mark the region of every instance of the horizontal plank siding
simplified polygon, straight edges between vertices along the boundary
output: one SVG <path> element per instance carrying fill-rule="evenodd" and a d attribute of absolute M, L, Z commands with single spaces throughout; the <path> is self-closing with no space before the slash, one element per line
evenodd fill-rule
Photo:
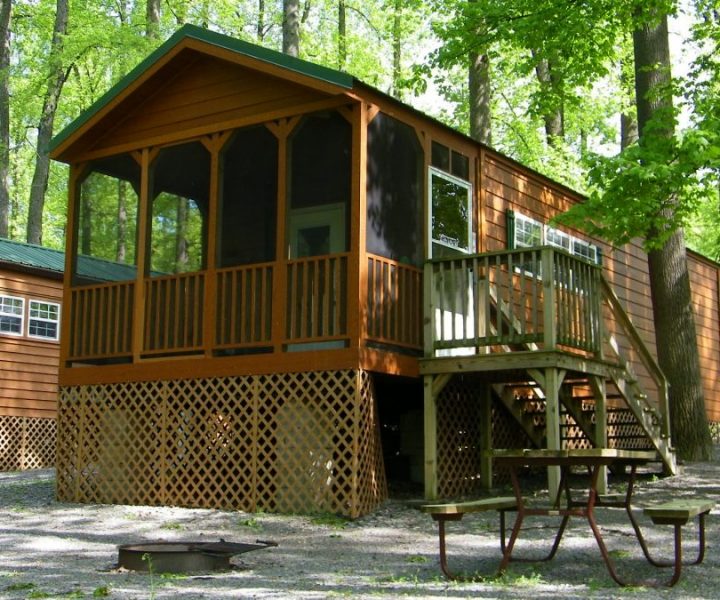
<path fill-rule="evenodd" d="M 703 373 L 703 388 L 708 417 L 712 421 L 720 421 L 720 278 L 717 265 L 694 254 L 689 254 L 688 262 L 693 304 L 695 316 L 698 340 L 698 347 Z"/>
<path fill-rule="evenodd" d="M 35 275 L 3 269 L 0 273 L 0 294 L 17 296 L 25 299 L 25 310 L 24 333 L 20 336 L 0 335 L 0 363 L 2 367 L 2 385 L 0 385 L 0 416 L 7 417 L 55 418 L 56 414 L 59 364 L 59 343 L 51 340 L 40 340 L 27 337 L 27 314 L 30 300 L 48 301 L 60 304 L 62 299 L 62 282 L 55 277 L 46 278 Z"/>

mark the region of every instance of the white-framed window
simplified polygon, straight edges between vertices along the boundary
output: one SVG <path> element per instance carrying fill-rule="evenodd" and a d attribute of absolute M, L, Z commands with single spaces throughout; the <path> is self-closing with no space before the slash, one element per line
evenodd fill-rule
<path fill-rule="evenodd" d="M 533 247 L 543 245 L 543 226 L 540 222 L 525 216 L 516 214 L 515 217 L 515 225 L 513 245 L 514 248 L 523 247 Z"/>
<path fill-rule="evenodd" d="M 19 336 L 23 335 L 24 313 L 24 299 L 19 297 L 4 295 L 0 295 L 0 334 Z"/>
<path fill-rule="evenodd" d="M 514 212 L 513 216 L 514 226 L 511 239 L 512 248 L 530 247 L 548 245 L 561 248 L 572 254 L 596 264 L 600 264 L 600 252 L 597 246 L 520 213 Z"/>
<path fill-rule="evenodd" d="M 433 245 L 439 250 L 444 248 L 464 253 L 471 253 L 474 247 L 472 227 L 472 183 L 431 167 L 429 171 L 428 199 L 430 219 L 428 221 L 431 256 L 436 253 L 432 250 Z"/>
<path fill-rule="evenodd" d="M 56 303 L 38 300 L 29 300 L 28 328 L 28 337 L 47 340 L 57 341 L 59 337 L 60 305 Z"/>

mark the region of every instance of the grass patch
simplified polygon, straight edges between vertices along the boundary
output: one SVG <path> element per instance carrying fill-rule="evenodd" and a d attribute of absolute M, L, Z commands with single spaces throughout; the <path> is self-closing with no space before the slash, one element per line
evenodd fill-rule
<path fill-rule="evenodd" d="M 315 525 L 327 526 L 333 529 L 340 530 L 345 529 L 349 522 L 349 519 L 330 513 L 323 513 L 311 517 L 311 523 Z"/>

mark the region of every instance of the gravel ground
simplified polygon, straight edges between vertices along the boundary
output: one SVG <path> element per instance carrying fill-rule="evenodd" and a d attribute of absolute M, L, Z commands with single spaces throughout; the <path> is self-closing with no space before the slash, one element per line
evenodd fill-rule
<path fill-rule="evenodd" d="M 351 522 L 328 516 L 287 516 L 198 509 L 57 503 L 54 499 L 54 471 L 45 470 L 20 473 L 0 473 L 0 599 L 44 598 L 185 599 L 257 598 L 270 599 L 370 598 L 377 599 L 414 598 L 641 598 L 720 598 L 720 524 L 715 510 L 707 520 L 707 551 L 704 564 L 683 568 L 683 577 L 674 589 L 618 588 L 608 576 L 587 523 L 573 519 L 556 558 L 548 563 L 512 563 L 505 577 L 476 583 L 450 583 L 440 576 L 435 523 L 415 508 L 419 499 L 390 500 L 372 514 Z M 117 570 L 117 545 L 145 541 L 220 540 L 234 541 L 276 540 L 278 546 L 236 556 L 231 571 L 213 574 L 162 575 Z M 453 567 L 492 573 L 499 559 L 496 514 L 473 515 L 451 525 L 448 543 Z M 688 495 L 720 500 L 720 461 L 685 465 L 679 477 L 659 478 L 651 473 L 642 474 L 635 497 L 637 505 Z M 639 578 L 669 577 L 669 569 L 653 569 L 644 560 L 622 511 L 605 509 L 599 515 L 606 541 L 622 575 Z M 542 552 L 553 535 L 552 520 L 527 520 L 517 550 Z M 651 546 L 668 557 L 672 552 L 672 528 L 655 526 L 640 516 Z M 696 529 L 688 524 L 684 534 L 688 557 L 694 550 Z M 622 486 L 622 477 L 610 483 Z"/>

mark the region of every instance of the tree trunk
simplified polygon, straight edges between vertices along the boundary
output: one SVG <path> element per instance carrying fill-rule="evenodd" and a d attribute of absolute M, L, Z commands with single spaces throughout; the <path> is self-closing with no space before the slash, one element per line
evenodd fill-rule
<path fill-rule="evenodd" d="M 402 100 L 401 78 L 402 76 L 402 27 L 403 5 L 403 0 L 394 0 L 392 35 L 393 61 L 391 95 Z"/>
<path fill-rule="evenodd" d="M 290 56 L 299 57 L 299 0 L 283 0 L 283 28 L 282 51 Z"/>
<path fill-rule="evenodd" d="M 178 197 L 176 209 L 176 229 L 175 252 L 175 257 L 176 273 L 185 272 L 189 260 L 188 249 L 187 229 L 188 225 L 188 199 L 183 197 Z"/>
<path fill-rule="evenodd" d="M 123 264 L 126 262 L 127 252 L 127 228 L 128 224 L 127 205 L 127 183 L 120 179 L 118 182 L 118 211 L 117 216 L 118 222 L 116 256 L 116 262 Z"/>
<path fill-rule="evenodd" d="M 536 75 L 545 96 L 548 108 L 544 112 L 543 117 L 547 141 L 548 145 L 553 146 L 564 139 L 564 112 L 557 95 L 558 82 L 553 74 L 552 63 L 546 59 L 540 59 L 536 65 Z"/>
<path fill-rule="evenodd" d="M 491 145 L 491 90 L 489 70 L 489 55 L 470 52 L 469 60 L 469 69 L 470 135 L 473 139 L 486 145 Z"/>
<path fill-rule="evenodd" d="M 10 21 L 12 6 L 12 0 L 0 0 L 0 237 L 7 238 L 9 233 L 10 207 L 9 181 L 10 139 L 10 102 L 9 79 L 10 51 Z"/>
<path fill-rule="evenodd" d="M 670 418 L 672 438 L 680 458 L 688 460 L 706 460 L 712 457 L 712 442 L 705 409 L 694 319 L 684 238 L 682 229 L 676 229 L 660 249 L 651 251 L 648 256 L 650 282 L 659 365 L 668 379 L 670 386 Z M 671 114 L 672 106 L 670 66 L 667 24 L 667 16 L 637 27 L 633 35 L 635 63 L 635 85 L 640 144 L 650 144 L 655 139 L 672 136 L 674 132 L 674 121 Z M 663 127 L 647 127 L 653 117 L 662 119 Z"/>
<path fill-rule="evenodd" d="M 160 19 L 161 6 L 160 1 L 162 0 L 146 0 L 146 37 L 153 39 L 159 38 Z"/>
<path fill-rule="evenodd" d="M 638 141 L 639 133 L 637 120 L 631 115 L 626 112 L 623 112 L 620 117 L 621 121 L 621 150 L 625 149 Z"/>
<path fill-rule="evenodd" d="M 258 0 L 258 11 L 256 33 L 256 38 L 258 43 L 262 43 L 264 39 L 265 31 L 265 0 Z"/>
<path fill-rule="evenodd" d="M 59 98 L 67 76 L 61 64 L 61 55 L 63 47 L 63 38 L 67 32 L 68 12 L 68 0 L 57 0 L 55 21 L 52 42 L 48 59 L 50 75 L 43 103 L 42 112 L 37 132 L 37 142 L 35 168 L 31 185 L 28 213 L 27 232 L 27 243 L 42 244 L 42 219 L 49 174 L 49 164 L 48 147 L 53 134 L 54 120 Z"/>
<path fill-rule="evenodd" d="M 347 43 L 346 20 L 346 11 L 345 0 L 338 0 L 338 69 L 344 69 L 347 59 Z"/>

